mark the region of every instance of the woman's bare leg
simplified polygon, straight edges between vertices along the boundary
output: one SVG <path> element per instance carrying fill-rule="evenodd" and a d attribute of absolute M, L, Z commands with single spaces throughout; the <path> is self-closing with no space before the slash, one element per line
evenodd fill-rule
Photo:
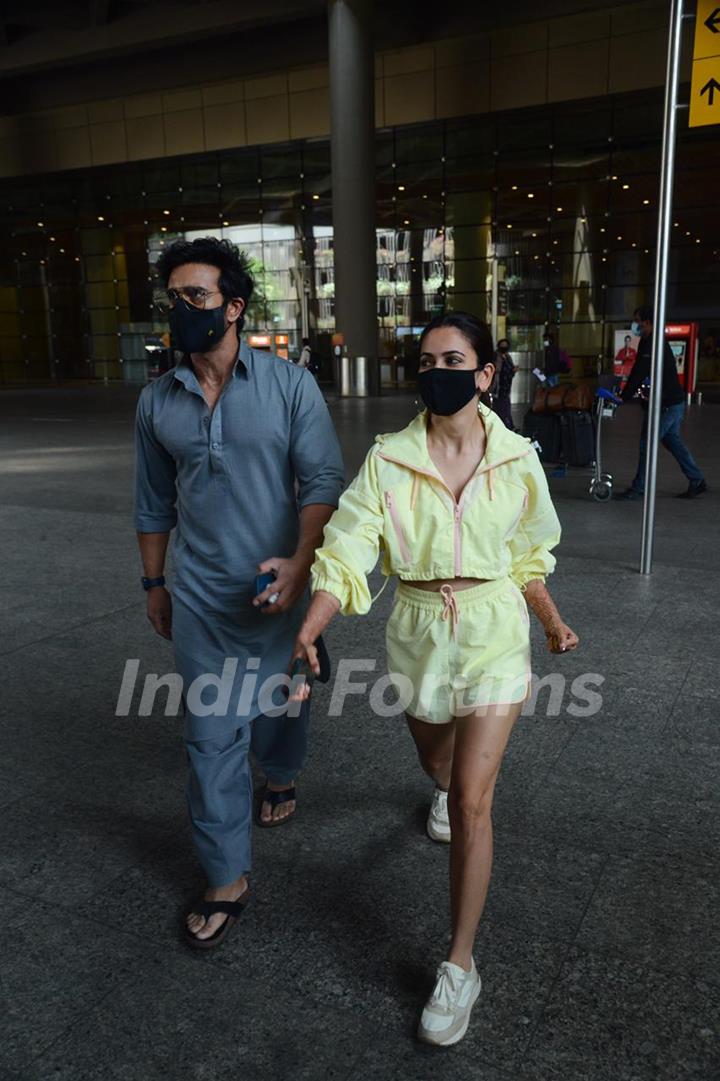
<path fill-rule="evenodd" d="M 406 714 L 407 723 L 415 743 L 420 763 L 423 769 L 435 782 L 438 787 L 446 792 L 449 788 L 452 768 L 455 733 L 455 720 L 445 724 L 430 723 L 419 720 Z"/>
<path fill-rule="evenodd" d="M 448 960 L 469 972 L 476 932 L 486 899 L 492 866 L 493 846 L 491 811 L 495 784 L 509 736 L 522 707 L 522 702 L 511 705 L 490 706 L 455 720 L 454 753 L 448 802 L 451 829 L 450 870 L 452 937 Z"/>

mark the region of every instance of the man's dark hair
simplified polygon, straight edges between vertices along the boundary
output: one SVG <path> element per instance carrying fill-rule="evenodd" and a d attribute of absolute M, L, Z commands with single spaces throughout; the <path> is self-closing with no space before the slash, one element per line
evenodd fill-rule
<path fill-rule="evenodd" d="M 167 247 L 160 256 L 156 265 L 157 274 L 166 289 L 172 271 L 181 266 L 191 263 L 199 263 L 219 268 L 219 288 L 225 301 L 239 298 L 244 300 L 245 306 L 243 314 L 238 321 L 238 331 L 243 327 L 245 313 L 255 285 L 250 270 L 250 260 L 246 253 L 228 240 L 208 236 L 191 240 L 178 240 Z"/>
<path fill-rule="evenodd" d="M 502 338 L 498 340 L 497 344 L 498 348 L 505 342 L 508 346 L 509 349 L 509 340 L 506 338 Z"/>
<path fill-rule="evenodd" d="M 653 321 L 653 310 L 652 306 L 646 305 L 636 307 L 635 314 L 640 322 L 646 321 L 652 323 Z"/>

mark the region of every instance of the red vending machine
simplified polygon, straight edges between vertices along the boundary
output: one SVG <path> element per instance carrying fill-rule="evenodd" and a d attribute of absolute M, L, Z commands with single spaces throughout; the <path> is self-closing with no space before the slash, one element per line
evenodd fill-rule
<path fill-rule="evenodd" d="M 675 356 L 680 381 L 688 397 L 694 392 L 697 378 L 697 363 L 699 343 L 699 325 L 696 321 L 688 323 L 668 323 L 665 327 L 666 338 Z"/>

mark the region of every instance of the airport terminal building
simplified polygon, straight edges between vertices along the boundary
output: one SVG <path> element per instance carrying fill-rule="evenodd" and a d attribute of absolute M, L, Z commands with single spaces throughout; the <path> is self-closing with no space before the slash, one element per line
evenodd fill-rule
<path fill-rule="evenodd" d="M 322 360 L 322 378 L 332 379 L 331 341 L 337 325 L 330 124 L 332 101 L 325 4 L 271 4 L 275 17 L 257 6 L 218 2 L 194 5 L 151 4 L 101 4 L 92 25 L 81 3 L 75 21 L 36 18 L 7 25 L 0 67 L 6 90 L 0 128 L 0 385 L 101 381 L 144 382 L 168 346 L 167 324 L 154 306 L 154 265 L 164 246 L 179 237 L 211 234 L 231 238 L 251 255 L 257 284 L 246 327 L 255 345 L 296 358 L 305 332 Z M 375 178 L 377 357 L 383 387 L 403 386 L 415 379 L 417 335 L 424 322 L 446 307 L 471 310 L 489 321 L 496 336 L 507 335 L 520 361 L 540 349 L 546 327 L 555 324 L 577 378 L 612 362 L 616 332 L 627 326 L 634 306 L 652 298 L 668 10 L 661 1 L 581 9 L 580 3 L 516 4 L 488 15 L 399 3 L 373 16 L 374 83 L 375 147 L 361 167 Z M 716 182 L 720 148 L 714 127 L 688 130 L 687 111 L 680 111 L 668 317 L 699 324 L 699 381 L 720 381 L 720 218 Z M 689 64 L 685 58 L 681 99 L 687 101 Z"/>

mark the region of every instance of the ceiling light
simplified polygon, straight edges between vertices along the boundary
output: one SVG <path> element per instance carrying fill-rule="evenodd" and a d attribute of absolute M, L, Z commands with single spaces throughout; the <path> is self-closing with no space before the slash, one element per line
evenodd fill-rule
<path fill-rule="evenodd" d="M 622 236 L 618 235 L 617 238 L 618 241 L 622 241 Z"/>
<path fill-rule="evenodd" d="M 700 238 L 697 238 L 695 242 L 698 244 L 702 242 L 701 241 Z"/>
<path fill-rule="evenodd" d="M 605 232 L 605 227 L 600 227 L 600 232 Z"/>
<path fill-rule="evenodd" d="M 690 231 L 686 231 L 686 236 L 690 236 L 691 235 Z"/>
<path fill-rule="evenodd" d="M 40 221 L 38 221 L 37 224 L 37 226 L 41 228 L 44 227 L 44 222 Z"/>
<path fill-rule="evenodd" d="M 561 212 L 563 211 L 563 207 L 558 206 L 556 209 L 557 212 Z"/>
<path fill-rule="evenodd" d="M 511 190 L 516 191 L 518 186 L 516 185 L 512 185 Z"/>
<path fill-rule="evenodd" d="M 612 175 L 611 178 L 611 180 L 615 181 L 618 179 L 617 175 Z"/>
<path fill-rule="evenodd" d="M 630 186 L 630 185 L 626 183 L 622 185 L 622 189 L 624 190 L 628 190 Z"/>
<path fill-rule="evenodd" d="M 98 214 L 97 219 L 100 222 L 104 222 L 105 220 L 104 216 Z"/>
<path fill-rule="evenodd" d="M 166 232 L 167 230 L 168 229 L 164 226 L 162 226 L 161 229 L 162 232 Z"/>
<path fill-rule="evenodd" d="M 508 222 L 507 227 L 508 229 L 512 229 L 513 227 L 513 225 L 509 223 Z"/>
<path fill-rule="evenodd" d="M 230 224 L 228 220 L 223 220 L 223 226 L 227 227 Z"/>
<path fill-rule="evenodd" d="M 528 193 L 527 197 L 530 199 L 534 198 L 534 193 Z"/>
<path fill-rule="evenodd" d="M 407 219 L 406 218 L 403 222 L 404 225 L 409 225 L 410 223 L 411 222 Z"/>
<path fill-rule="evenodd" d="M 312 196 L 313 200 L 319 200 L 320 198 L 319 194 L 315 194 Z"/>
<path fill-rule="evenodd" d="M 164 215 L 169 216 L 170 214 L 170 210 L 168 209 L 164 209 L 163 212 Z"/>
<path fill-rule="evenodd" d="M 650 201 L 649 199 L 644 199 L 643 201 L 643 205 L 649 205 Z"/>
<path fill-rule="evenodd" d="M 405 191 L 405 185 L 398 185 L 398 191 Z"/>

